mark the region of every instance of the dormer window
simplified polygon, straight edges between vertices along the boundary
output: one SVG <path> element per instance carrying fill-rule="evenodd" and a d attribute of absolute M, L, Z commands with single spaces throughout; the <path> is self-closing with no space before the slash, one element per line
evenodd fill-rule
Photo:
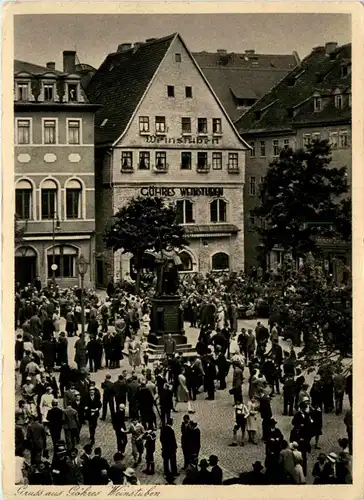
<path fill-rule="evenodd" d="M 17 100 L 22 101 L 28 101 L 29 99 L 29 83 L 23 82 L 19 83 L 17 83 Z"/>
<path fill-rule="evenodd" d="M 68 102 L 77 102 L 78 100 L 78 84 L 74 83 L 69 83 L 68 86 Z"/>
<path fill-rule="evenodd" d="M 321 97 L 319 96 L 315 96 L 314 99 L 314 111 L 317 112 L 321 111 L 322 107 Z"/>
<path fill-rule="evenodd" d="M 335 108 L 340 109 L 342 109 L 343 103 L 343 96 L 341 94 L 337 94 L 336 96 L 335 94 Z"/>
<path fill-rule="evenodd" d="M 46 83 L 43 85 L 44 93 L 44 101 L 54 101 L 54 84 L 52 83 Z"/>
<path fill-rule="evenodd" d="M 343 64 L 341 67 L 341 76 L 342 78 L 346 78 L 350 73 L 351 67 L 349 64 Z"/>

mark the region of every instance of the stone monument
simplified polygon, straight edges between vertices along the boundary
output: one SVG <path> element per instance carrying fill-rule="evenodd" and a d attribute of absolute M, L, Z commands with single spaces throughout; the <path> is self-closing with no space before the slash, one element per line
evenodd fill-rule
<path fill-rule="evenodd" d="M 178 270 L 182 263 L 180 258 L 174 250 L 162 250 L 152 254 L 155 258 L 157 270 L 157 279 L 155 295 L 152 299 L 151 324 L 150 333 L 148 337 L 148 342 L 155 345 L 159 345 L 163 344 L 163 336 L 167 334 L 172 335 L 177 344 L 186 344 L 187 340 L 185 335 L 182 304 L 182 300 L 178 293 L 179 283 L 179 275 Z"/>

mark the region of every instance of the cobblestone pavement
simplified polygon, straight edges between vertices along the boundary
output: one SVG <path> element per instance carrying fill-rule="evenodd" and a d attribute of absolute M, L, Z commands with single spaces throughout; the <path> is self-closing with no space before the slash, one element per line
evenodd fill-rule
<path fill-rule="evenodd" d="M 261 429 L 258 433 L 259 445 L 247 444 L 243 447 L 232 448 L 228 446 L 231 441 L 234 422 L 233 398 L 228 394 L 228 390 L 231 386 L 232 374 L 230 370 L 227 380 L 227 391 L 216 391 L 214 401 L 205 401 L 205 393 L 197 395 L 197 401 L 192 404 L 196 413 L 192 416 L 198 423 L 201 430 L 201 450 L 200 457 L 208 457 L 212 454 L 216 454 L 219 458 L 220 465 L 223 469 L 225 479 L 251 469 L 251 464 L 257 460 L 264 462 L 265 448 L 261 438 Z M 340 417 L 333 414 L 324 414 L 323 435 L 320 442 L 321 450 L 326 453 L 339 451 L 337 439 L 346 436 L 346 430 L 343 421 L 344 413 Z M 96 432 L 96 445 L 102 446 L 103 454 L 111 463 L 113 455 L 116 451 L 116 438 L 111 424 L 110 413 L 104 422 L 100 420 Z M 137 468 L 138 475 L 142 484 L 165 484 L 158 432 L 157 437 L 155 460 L 156 474 L 152 476 L 146 476 L 141 472 L 145 466 L 145 461 Z M 291 429 L 291 417 L 282 415 L 283 405 L 283 396 L 277 394 L 272 400 L 272 409 L 274 417 L 278 423 L 277 427 L 281 430 L 287 439 Z M 107 373 L 111 374 L 112 380 L 116 380 L 122 369 L 131 371 L 127 360 L 123 360 L 120 369 L 111 370 L 103 368 L 96 373 L 92 373 L 91 377 L 96 383 L 99 388 Z M 178 403 L 178 412 L 173 414 L 175 432 L 178 444 L 180 442 L 180 426 L 188 405 L 184 403 Z M 195 345 L 199 331 L 186 325 L 186 334 L 189 342 Z M 309 457 L 308 468 L 308 483 L 312 482 L 311 471 L 319 451 L 313 450 Z M 239 320 L 239 328 L 255 327 L 257 320 Z M 69 343 L 69 361 L 73 365 L 74 351 L 73 346 L 76 338 L 70 338 Z M 81 434 L 81 448 L 88 440 L 88 426 L 84 425 Z M 132 466 L 131 446 L 128 442 L 125 460 L 127 466 Z M 177 453 L 177 463 L 180 471 L 183 464 L 182 452 L 179 445 Z M 248 368 L 245 372 L 246 380 L 243 391 L 244 396 L 248 394 Z M 184 477 L 183 472 L 176 480 L 176 484 L 180 483 Z M 344 399 L 344 412 L 349 405 L 347 398 Z M 236 345 L 232 341 L 231 348 L 232 353 Z M 311 381 L 313 374 L 306 378 Z M 283 347 L 286 342 L 280 341 Z"/>

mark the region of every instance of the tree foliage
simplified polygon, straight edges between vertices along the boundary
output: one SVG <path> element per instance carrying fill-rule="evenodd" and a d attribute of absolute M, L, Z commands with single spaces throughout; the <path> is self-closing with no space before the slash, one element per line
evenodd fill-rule
<path fill-rule="evenodd" d="M 135 266 L 137 273 L 137 280 L 136 287 L 138 292 L 143 259 L 146 251 L 151 250 L 159 251 L 173 248 L 178 249 L 188 245 L 188 243 L 184 236 L 184 228 L 176 223 L 176 210 L 174 206 L 170 205 L 166 205 L 162 198 L 154 197 L 143 197 L 139 196 L 131 200 L 128 204 L 124 206 L 115 214 L 106 228 L 103 237 L 106 246 L 114 251 L 121 249 L 123 253 L 129 253 L 133 255 Z"/>
<path fill-rule="evenodd" d="M 14 246 L 16 247 L 23 244 L 24 242 L 24 228 L 19 226 L 18 218 L 15 214 L 14 219 Z"/>
<path fill-rule="evenodd" d="M 257 230 L 260 234 L 266 254 L 276 245 L 282 247 L 297 257 L 311 252 L 315 254 L 320 250 L 317 243 L 317 237 L 339 237 L 349 241 L 351 232 L 351 205 L 350 200 L 341 201 L 348 191 L 345 167 L 335 168 L 331 166 L 330 147 L 327 140 L 315 141 L 304 150 L 300 149 L 295 151 L 289 148 L 281 151 L 280 156 L 271 163 L 261 187 L 260 196 L 260 206 L 254 210 L 254 215 L 265 220 L 266 224 Z"/>

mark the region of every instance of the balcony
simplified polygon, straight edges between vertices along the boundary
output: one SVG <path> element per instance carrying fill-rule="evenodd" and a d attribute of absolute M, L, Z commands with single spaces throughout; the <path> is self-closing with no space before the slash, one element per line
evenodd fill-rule
<path fill-rule="evenodd" d="M 210 170 L 210 165 L 204 164 L 197 164 L 196 167 L 196 171 L 199 173 L 208 173 Z"/>

